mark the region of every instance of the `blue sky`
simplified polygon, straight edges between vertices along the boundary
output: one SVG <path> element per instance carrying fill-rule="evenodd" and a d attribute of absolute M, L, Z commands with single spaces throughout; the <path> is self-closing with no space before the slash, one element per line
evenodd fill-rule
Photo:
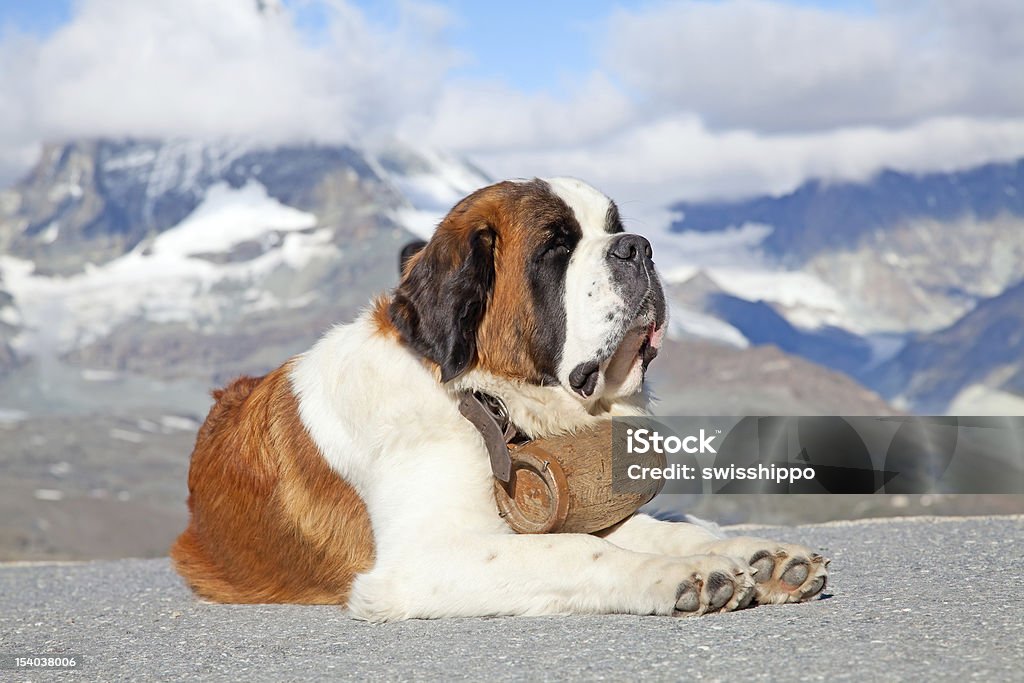
<path fill-rule="evenodd" d="M 602 21 L 617 8 L 641 9 L 658 3 L 608 0 L 521 0 L 517 2 L 491 2 L 487 0 L 439 0 L 433 3 L 449 9 L 454 22 L 448 33 L 449 43 L 464 55 L 466 61 L 450 73 L 451 78 L 498 80 L 523 91 L 558 91 L 574 78 L 589 72 L 597 66 L 599 49 L 594 43 L 600 39 Z M 71 18 L 73 0 L 0 0 L 0 26 L 44 36 Z M 398 21 L 399 3 L 394 0 L 355 0 L 370 21 L 388 26 Z M 873 0 L 790 0 L 789 4 L 811 6 L 857 14 L 873 12 Z M 317 7 L 310 8 L 302 0 L 284 0 L 297 14 L 299 25 L 313 34 L 323 16 Z"/>
<path fill-rule="evenodd" d="M 452 72 L 452 76 L 477 79 L 499 79 L 514 87 L 527 91 L 557 88 L 574 75 L 588 72 L 596 64 L 593 43 L 597 37 L 597 26 L 619 3 L 608 0 L 566 0 L 559 2 L 539 0 L 525 0 L 518 2 L 483 2 L 471 0 L 451 0 L 441 3 L 453 13 L 454 24 L 450 30 L 451 44 L 466 56 L 467 62 Z M 369 16 L 385 21 L 394 21 L 395 4 L 365 1 L 359 3 Z"/>
<path fill-rule="evenodd" d="M 71 0 L 0 0 L 0 27 L 14 27 L 24 31 L 40 34 L 45 34 L 68 19 L 71 11 Z"/>

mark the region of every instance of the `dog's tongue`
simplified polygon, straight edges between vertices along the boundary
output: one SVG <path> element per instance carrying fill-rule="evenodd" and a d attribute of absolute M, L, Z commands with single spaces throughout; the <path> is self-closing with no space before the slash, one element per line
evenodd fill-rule
<path fill-rule="evenodd" d="M 648 340 L 642 355 L 642 367 L 645 372 L 649 365 L 656 357 L 663 342 L 665 331 L 664 326 L 657 328 L 654 323 L 651 323 L 647 331 Z"/>
<path fill-rule="evenodd" d="M 649 346 L 656 350 L 660 348 L 664 340 L 665 332 L 665 326 L 664 324 L 659 328 L 655 326 L 655 323 L 651 323 L 648 332 L 649 342 Z"/>

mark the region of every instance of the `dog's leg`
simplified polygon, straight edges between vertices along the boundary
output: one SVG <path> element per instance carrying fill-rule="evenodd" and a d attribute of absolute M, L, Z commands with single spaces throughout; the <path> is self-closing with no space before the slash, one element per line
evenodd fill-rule
<path fill-rule="evenodd" d="M 755 601 L 759 604 L 772 604 L 805 601 L 819 594 L 824 588 L 827 582 L 829 560 L 803 546 L 770 540 L 748 537 L 722 538 L 697 525 L 679 522 L 663 522 L 639 513 L 603 535 L 605 539 L 620 547 L 639 552 L 686 556 L 698 554 L 724 555 L 736 558 L 755 570 L 756 592 Z"/>
<path fill-rule="evenodd" d="M 628 551 L 594 536 L 578 534 L 529 535 L 499 534 L 462 534 L 441 538 L 419 538 L 402 548 L 382 548 L 374 568 L 356 579 L 348 606 L 356 616 L 375 621 L 463 616 L 624 613 L 643 615 L 681 615 L 733 610 L 747 605 L 753 597 L 754 582 L 749 566 L 726 555 L 674 557 Z"/>

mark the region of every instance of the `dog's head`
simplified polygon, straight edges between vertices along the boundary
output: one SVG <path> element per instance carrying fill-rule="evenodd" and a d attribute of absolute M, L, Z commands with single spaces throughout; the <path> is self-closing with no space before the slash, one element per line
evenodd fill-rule
<path fill-rule="evenodd" d="M 389 319 L 407 345 L 439 366 L 441 381 L 448 382 L 473 366 L 505 378 L 541 385 L 559 386 L 586 402 L 598 399 L 614 400 L 637 392 L 662 340 L 666 316 L 664 296 L 654 265 L 649 241 L 638 235 L 624 232 L 616 205 L 599 191 L 573 178 L 498 183 L 477 191 L 459 202 L 440 224 L 430 241 L 417 250 L 402 251 L 402 278 L 388 308 Z"/>

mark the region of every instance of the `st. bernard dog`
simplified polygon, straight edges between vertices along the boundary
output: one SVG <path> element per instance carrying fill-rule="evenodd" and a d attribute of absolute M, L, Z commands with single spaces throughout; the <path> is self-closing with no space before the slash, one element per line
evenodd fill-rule
<path fill-rule="evenodd" d="M 459 411 L 459 396 L 471 390 L 502 400 L 517 431 L 530 438 L 564 433 L 618 415 L 637 415 L 645 409 L 644 376 L 662 341 L 666 322 L 665 302 L 647 239 L 624 231 L 616 205 L 595 188 L 572 178 L 497 183 L 472 193 L 453 208 L 424 247 L 408 259 L 398 288 L 376 301 L 353 323 L 332 328 L 314 347 L 262 378 L 243 378 L 214 393 L 215 403 L 198 435 L 189 473 L 191 523 L 171 549 L 175 566 L 199 595 L 214 602 L 344 603 L 356 617 L 377 621 L 462 616 L 621 613 L 644 615 L 692 615 L 733 610 L 753 604 L 799 602 L 817 595 L 825 585 L 827 560 L 804 547 L 754 538 L 723 538 L 694 524 L 662 522 L 639 513 L 602 534 L 515 535 L 496 511 L 488 453 L 480 432 Z"/>

